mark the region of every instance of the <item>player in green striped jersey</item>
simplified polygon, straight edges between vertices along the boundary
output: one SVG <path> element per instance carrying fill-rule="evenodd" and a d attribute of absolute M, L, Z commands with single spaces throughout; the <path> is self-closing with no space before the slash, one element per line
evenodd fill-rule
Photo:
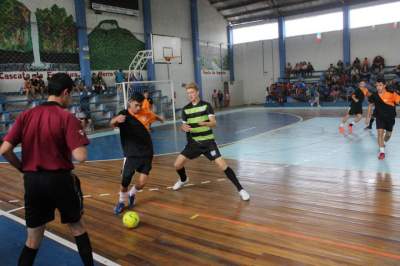
<path fill-rule="evenodd" d="M 203 155 L 211 161 L 214 161 L 221 171 L 223 171 L 226 175 L 236 187 L 242 200 L 246 201 L 250 199 L 250 196 L 242 187 L 234 172 L 226 163 L 222 157 L 216 143 L 212 129 L 217 125 L 214 112 L 212 106 L 207 102 L 201 100 L 199 96 L 199 91 L 197 86 L 195 83 L 191 83 L 186 86 L 186 90 L 190 103 L 183 108 L 182 113 L 182 120 L 183 124 L 181 128 L 186 134 L 188 143 L 176 160 L 174 165 L 179 176 L 180 177 L 173 187 L 173 190 L 178 190 L 184 186 L 189 180 L 184 167 L 187 161 L 191 160 Z"/>

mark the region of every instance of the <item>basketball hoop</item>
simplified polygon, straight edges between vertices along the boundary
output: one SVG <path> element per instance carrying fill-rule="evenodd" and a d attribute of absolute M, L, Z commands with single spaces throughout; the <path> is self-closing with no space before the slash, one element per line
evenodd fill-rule
<path fill-rule="evenodd" d="M 171 59 L 172 60 L 179 58 L 179 56 L 164 56 L 164 60 L 168 63 L 171 63 Z"/>

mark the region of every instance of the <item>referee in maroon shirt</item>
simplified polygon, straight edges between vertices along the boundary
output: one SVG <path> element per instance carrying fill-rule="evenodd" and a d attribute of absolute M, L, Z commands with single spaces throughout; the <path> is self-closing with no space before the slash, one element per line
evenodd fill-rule
<path fill-rule="evenodd" d="M 55 208 L 59 210 L 62 223 L 67 223 L 75 239 L 80 255 L 84 265 L 93 265 L 93 260 L 91 244 L 81 219 L 83 212 L 83 200 L 79 180 L 71 171 L 74 167 L 72 161 L 72 157 L 79 162 L 84 162 L 87 158 L 87 151 L 86 147 L 89 143 L 79 121 L 65 109 L 71 101 L 71 91 L 74 83 L 66 73 L 57 73 L 49 80 L 48 89 L 49 93 L 48 102 L 24 112 L 18 116 L 13 126 L 3 140 L 4 141 L 0 148 L 0 154 L 13 166 L 24 174 L 25 202 L 25 215 L 27 230 L 27 240 L 20 256 L 18 265 L 32 265 L 43 237 L 46 224 L 54 219 Z M 21 143 L 22 149 L 22 161 L 13 152 L 14 147 Z"/>

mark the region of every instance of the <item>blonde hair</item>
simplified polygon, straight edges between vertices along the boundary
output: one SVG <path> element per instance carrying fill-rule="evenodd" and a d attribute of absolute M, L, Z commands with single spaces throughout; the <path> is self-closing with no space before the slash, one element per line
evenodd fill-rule
<path fill-rule="evenodd" d="M 188 84 L 185 86 L 186 91 L 188 89 L 196 89 L 194 90 L 199 91 L 199 89 L 196 83 L 192 82 Z"/>

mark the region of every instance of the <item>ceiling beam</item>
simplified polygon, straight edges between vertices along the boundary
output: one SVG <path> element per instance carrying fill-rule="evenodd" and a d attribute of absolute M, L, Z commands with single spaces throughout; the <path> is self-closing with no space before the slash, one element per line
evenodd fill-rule
<path fill-rule="evenodd" d="M 214 5 L 215 4 L 226 2 L 231 1 L 229 0 L 209 0 L 210 4 Z"/>
<path fill-rule="evenodd" d="M 220 7 L 217 8 L 218 11 L 224 11 L 239 8 L 244 7 L 248 5 L 259 3 L 267 3 L 267 5 L 269 1 L 267 0 L 249 0 L 245 1 L 241 1 L 240 3 L 237 3 Z"/>
<path fill-rule="evenodd" d="M 280 16 L 291 16 L 310 13 L 315 12 L 322 11 L 326 11 L 330 9 L 333 9 L 342 7 L 345 4 L 336 2 L 334 3 L 330 3 L 317 6 L 299 9 L 295 10 L 287 11 L 286 12 L 282 11 L 281 12 Z M 230 20 L 228 21 L 233 24 L 233 25 L 251 22 L 267 20 L 275 19 L 279 17 L 277 14 L 271 14 L 267 15 L 253 16 L 247 18 Z M 370 2 L 376 2 L 376 0 L 353 0 L 349 1 L 345 1 L 349 6 L 353 5 L 365 3 Z"/>
<path fill-rule="evenodd" d="M 315 2 L 315 0 L 303 0 L 303 1 L 291 3 L 286 3 L 278 5 L 261 8 L 249 10 L 241 12 L 234 13 L 227 15 L 223 16 L 227 19 L 234 17 L 237 17 L 251 14 L 255 13 L 264 12 L 262 11 L 276 10 L 280 8 L 283 8 L 291 6 L 295 6 L 301 4 L 312 2 Z"/>

